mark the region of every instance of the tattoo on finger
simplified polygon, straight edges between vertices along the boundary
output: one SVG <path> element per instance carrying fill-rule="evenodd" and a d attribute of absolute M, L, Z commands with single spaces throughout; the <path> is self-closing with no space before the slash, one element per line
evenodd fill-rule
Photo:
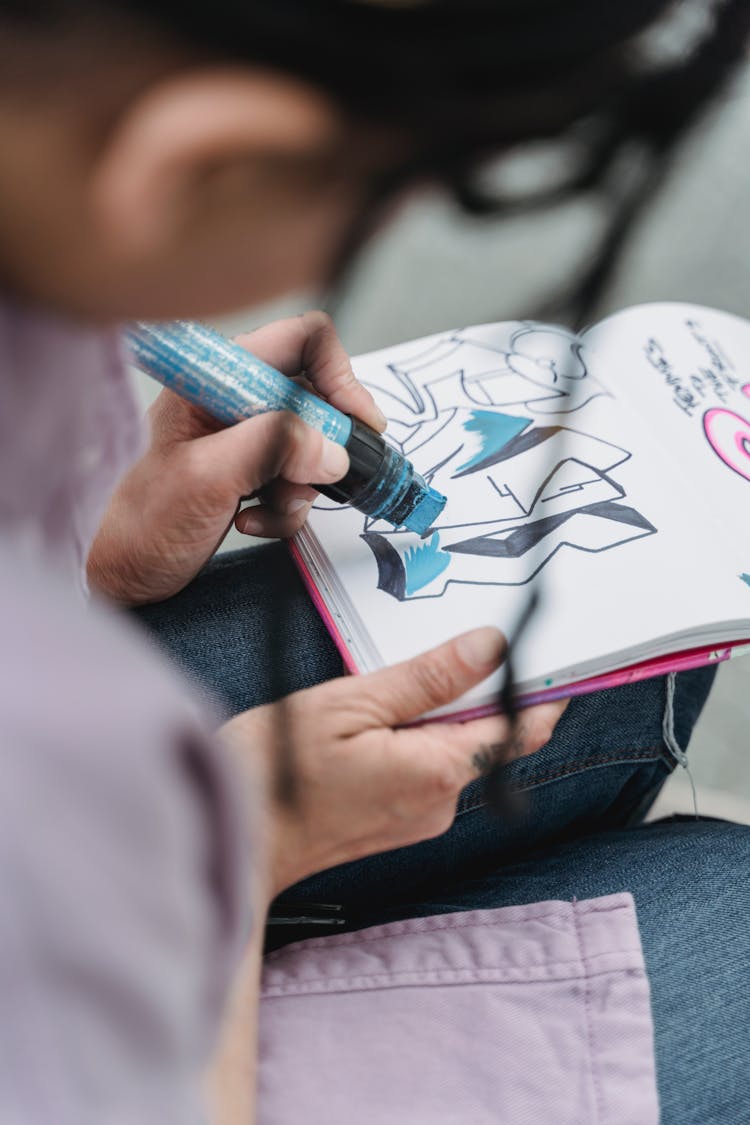
<path fill-rule="evenodd" d="M 489 744 L 480 744 L 479 749 L 472 755 L 472 762 L 478 774 L 483 775 L 491 773 L 494 768 L 499 765 L 523 755 L 525 730 L 523 725 L 519 725 L 511 734 L 509 738 L 503 741 Z"/>
<path fill-rule="evenodd" d="M 506 753 L 507 743 L 501 742 L 490 744 L 481 744 L 479 748 L 472 756 L 472 763 L 479 775 L 485 775 L 491 773 L 494 767 L 504 761 L 506 757 Z"/>

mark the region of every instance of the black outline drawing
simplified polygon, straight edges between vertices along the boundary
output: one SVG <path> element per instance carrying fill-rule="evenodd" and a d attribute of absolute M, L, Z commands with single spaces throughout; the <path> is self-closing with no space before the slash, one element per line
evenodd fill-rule
<path fill-rule="evenodd" d="M 481 340 L 481 329 L 445 336 L 419 354 L 389 363 L 375 390 L 389 420 L 389 437 L 434 485 L 448 493 L 449 502 L 438 522 L 425 539 L 367 518 L 361 537 L 372 552 L 378 568 L 378 587 L 400 601 L 443 597 L 451 584 L 526 586 L 564 546 L 593 555 L 657 533 L 653 524 L 625 501 L 626 492 L 612 474 L 632 456 L 627 450 L 562 422 L 599 396 L 612 397 L 587 371 L 579 339 L 564 329 L 525 322 L 512 333 L 507 350 Z M 497 496 L 497 510 L 479 518 L 465 509 L 476 506 L 478 493 Z M 510 433 L 488 434 L 494 413 Z M 464 578 L 460 559 L 467 559 Z"/>

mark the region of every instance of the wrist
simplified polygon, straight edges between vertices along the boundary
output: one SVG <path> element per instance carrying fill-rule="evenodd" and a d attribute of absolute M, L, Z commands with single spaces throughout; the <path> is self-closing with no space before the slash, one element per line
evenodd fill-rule
<path fill-rule="evenodd" d="M 146 603 L 150 600 L 143 589 L 138 590 L 138 583 L 124 552 L 114 550 L 106 531 L 100 530 L 91 547 L 86 563 L 87 582 L 91 591 L 124 608 L 129 608 Z"/>

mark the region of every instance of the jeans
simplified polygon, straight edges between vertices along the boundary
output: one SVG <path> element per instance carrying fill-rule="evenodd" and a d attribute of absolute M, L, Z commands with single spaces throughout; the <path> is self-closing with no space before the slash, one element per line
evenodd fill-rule
<path fill-rule="evenodd" d="M 639 820 L 676 764 L 663 743 L 662 722 L 666 704 L 664 679 L 655 679 L 572 700 L 549 744 L 535 755 L 510 763 L 502 775 L 517 794 L 515 815 L 499 818 L 484 805 L 482 778 L 472 783 L 462 792 L 454 826 L 441 838 L 342 866 L 313 877 L 287 892 L 286 898 L 346 904 L 347 909 L 371 909 L 432 894 L 432 889 L 525 854 L 530 847 L 556 844 L 589 833 Z M 184 591 L 167 601 L 135 611 L 176 661 L 222 700 L 232 715 L 342 673 L 341 659 L 308 596 L 284 545 L 275 544 L 219 556 Z M 685 746 L 712 682 L 714 670 L 702 669 L 678 677 L 674 703 L 675 733 L 680 745 Z"/>
<path fill-rule="evenodd" d="M 535 849 L 477 878 L 464 878 L 428 901 L 425 897 L 389 909 L 349 914 L 349 929 L 407 917 L 500 907 L 549 900 L 583 899 L 628 890 L 634 895 L 651 992 L 657 1075 L 662 1125 L 746 1125 L 750 1120 L 750 1030 L 747 1017 L 750 994 L 750 828 L 725 822 L 679 817 L 637 827 L 606 831 L 551 847 Z"/>
<path fill-rule="evenodd" d="M 523 903 L 550 898 L 590 897 L 628 889 L 635 897 L 652 988 L 659 1084 L 664 1125 L 750 1122 L 750 1075 L 746 1047 L 747 970 L 750 963 L 749 892 L 734 873 L 745 871 L 750 860 L 750 830 L 721 822 L 678 819 L 637 827 L 675 764 L 662 736 L 666 696 L 665 679 L 655 679 L 572 700 L 549 744 L 536 754 L 505 766 L 504 777 L 517 795 L 514 814 L 500 817 L 486 809 L 481 779 L 464 789 L 453 827 L 438 839 L 334 868 L 290 888 L 283 899 L 343 904 L 349 929 L 407 916 Z M 161 604 L 140 609 L 136 614 L 178 663 L 215 694 L 232 714 L 341 674 L 341 661 L 282 544 L 220 556 L 183 592 Z M 709 690 L 714 669 L 701 669 L 677 676 L 673 706 L 675 739 L 684 750 Z M 271 945 L 302 937 L 310 931 L 273 927 Z"/>

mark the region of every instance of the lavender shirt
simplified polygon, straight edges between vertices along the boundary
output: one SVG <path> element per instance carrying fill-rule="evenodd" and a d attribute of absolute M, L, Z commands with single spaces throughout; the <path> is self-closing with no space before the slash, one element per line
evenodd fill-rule
<path fill-rule="evenodd" d="M 82 329 L 22 309 L 0 308 L 0 848 L 0 1120 L 4 1125 L 187 1122 L 201 1118 L 197 1082 L 215 1039 L 225 994 L 248 923 L 240 825 L 226 769 L 207 734 L 212 719 L 201 716 L 187 689 L 135 632 L 102 608 L 85 604 L 83 570 L 87 549 L 114 482 L 140 448 L 140 428 L 114 333 Z"/>

